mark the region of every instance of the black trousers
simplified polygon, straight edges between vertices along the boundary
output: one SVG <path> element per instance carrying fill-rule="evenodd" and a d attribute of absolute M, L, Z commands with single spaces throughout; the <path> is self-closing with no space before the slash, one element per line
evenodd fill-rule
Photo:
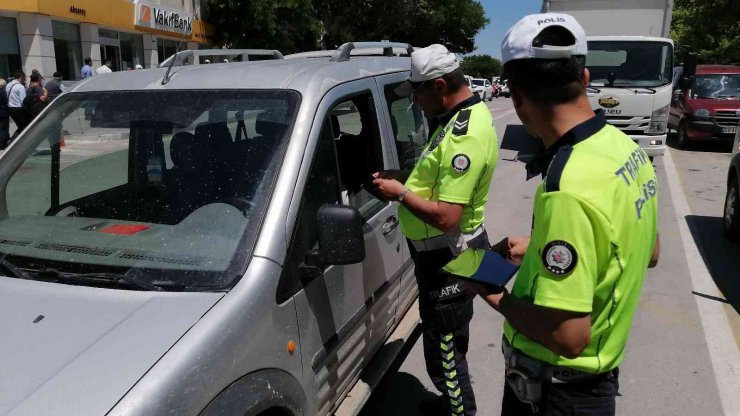
<path fill-rule="evenodd" d="M 469 324 L 473 315 L 473 304 L 474 294 L 467 292 L 459 281 L 440 269 L 453 257 L 449 249 L 418 252 L 410 245 L 419 291 L 419 306 L 422 323 L 424 354 L 427 371 L 436 388 L 446 397 L 450 407 L 446 410 L 440 409 L 440 414 L 474 416 L 477 409 L 466 358 L 469 340 Z"/>
<path fill-rule="evenodd" d="M 27 113 L 24 108 L 20 107 L 9 107 L 8 110 L 10 116 L 13 120 L 17 128 L 15 132 L 11 138 L 11 140 L 15 139 L 26 127 L 31 121 Z"/>
<path fill-rule="evenodd" d="M 0 115 L 0 149 L 5 149 L 8 145 L 10 141 L 9 128 L 9 115 L 6 113 Z"/>
<path fill-rule="evenodd" d="M 611 372 L 590 380 L 568 383 L 544 383 L 542 394 L 543 400 L 534 406 L 530 404 L 519 401 L 514 392 L 509 386 L 505 384 L 501 416 L 615 416 L 615 398 L 618 392 L 618 368 Z"/>

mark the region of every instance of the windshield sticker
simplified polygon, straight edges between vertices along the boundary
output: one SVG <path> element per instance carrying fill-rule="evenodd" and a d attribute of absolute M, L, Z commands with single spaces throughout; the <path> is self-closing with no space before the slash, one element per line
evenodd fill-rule
<path fill-rule="evenodd" d="M 149 229 L 149 226 L 141 224 L 116 224 L 109 227 L 100 230 L 99 232 L 104 233 L 114 234 L 121 235 L 132 235 L 148 229 Z"/>

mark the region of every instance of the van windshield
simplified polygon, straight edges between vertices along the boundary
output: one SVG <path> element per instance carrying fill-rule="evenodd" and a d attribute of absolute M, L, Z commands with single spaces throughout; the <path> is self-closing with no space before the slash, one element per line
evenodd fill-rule
<path fill-rule="evenodd" d="M 243 271 L 245 254 L 253 244 L 261 213 L 265 208 L 301 96 L 292 91 L 191 90 L 187 91 L 128 91 L 73 93 L 59 96 L 6 154 L 0 171 L 0 257 L 1 275 L 25 273 L 24 277 L 44 279 L 49 276 L 61 283 L 113 286 L 107 279 L 68 279 L 64 277 L 106 273 L 149 283 L 138 288 L 154 287 L 176 290 L 217 290 L 229 287 Z"/>
<path fill-rule="evenodd" d="M 706 75 L 697 75 L 693 78 L 691 86 L 691 94 L 693 98 L 712 99 L 740 99 L 740 74 L 708 74 Z"/>
<path fill-rule="evenodd" d="M 475 86 L 484 86 L 484 80 L 478 79 L 472 79 L 472 85 Z"/>
<path fill-rule="evenodd" d="M 657 87 L 672 83 L 672 64 L 673 48 L 670 43 L 662 42 L 632 41 L 589 41 L 586 65 L 589 70 L 592 86 L 633 87 Z"/>

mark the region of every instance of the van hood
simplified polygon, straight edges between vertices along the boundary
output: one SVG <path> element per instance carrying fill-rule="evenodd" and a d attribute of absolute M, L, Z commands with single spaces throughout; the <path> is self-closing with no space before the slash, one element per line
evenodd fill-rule
<path fill-rule="evenodd" d="M 717 110 L 730 111 L 736 111 L 740 110 L 740 100 L 734 99 L 735 100 L 715 99 L 700 99 L 690 99 L 686 100 L 687 112 L 692 112 L 698 109 L 705 109 L 710 110 L 711 114 L 714 114 Z"/>
<path fill-rule="evenodd" d="M 109 411 L 121 398 L 157 361 L 162 355 L 222 297 L 223 293 L 183 293 L 131 291 L 66 285 L 17 279 L 0 276 L 0 396 L 0 415 L 103 415 Z"/>

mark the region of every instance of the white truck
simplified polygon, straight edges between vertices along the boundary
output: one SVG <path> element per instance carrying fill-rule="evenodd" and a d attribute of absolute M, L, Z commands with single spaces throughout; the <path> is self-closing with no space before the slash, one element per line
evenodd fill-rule
<path fill-rule="evenodd" d="M 544 0 L 542 11 L 567 13 L 575 17 L 586 31 L 589 51 L 586 62 L 592 79 L 587 93 L 593 108 L 603 110 L 609 123 L 617 127 L 635 140 L 650 157 L 659 156 L 665 152 L 668 129 L 667 125 L 672 91 L 674 43 L 668 37 L 674 0 Z"/>

